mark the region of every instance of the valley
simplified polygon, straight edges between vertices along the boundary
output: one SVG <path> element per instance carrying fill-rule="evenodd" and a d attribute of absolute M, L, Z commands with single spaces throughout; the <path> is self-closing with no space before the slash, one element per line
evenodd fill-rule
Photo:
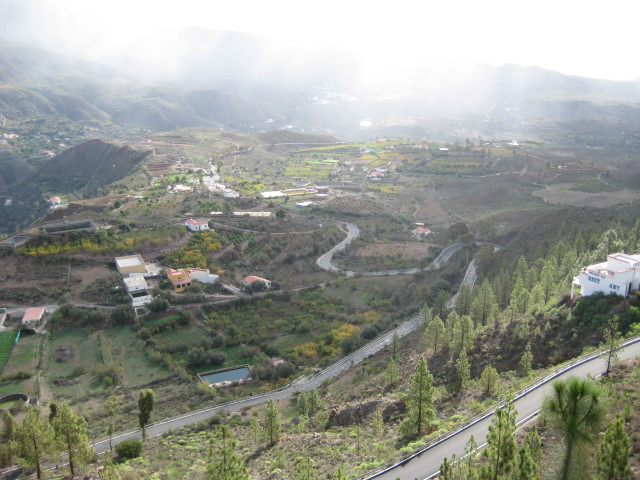
<path fill-rule="evenodd" d="M 277 51 L 240 32 L 183 29 L 172 41 L 186 48 L 173 68 L 146 71 L 124 59 L 115 67 L 0 38 L 0 410 L 0 479 L 43 473 L 54 468 L 103 480 L 394 479 L 556 479 L 570 465 L 583 478 L 601 478 L 610 432 L 617 425 L 627 478 L 640 476 L 638 364 L 640 241 L 640 84 L 566 75 L 536 67 L 476 65 L 466 77 L 440 78 L 437 73 L 392 92 L 358 85 L 353 66 L 339 56 L 307 56 L 291 69 L 297 53 Z M 580 434 L 586 440 L 572 457 L 558 406 L 573 380 L 599 413 Z M 36 430 L 42 443 L 37 456 L 30 450 Z"/>

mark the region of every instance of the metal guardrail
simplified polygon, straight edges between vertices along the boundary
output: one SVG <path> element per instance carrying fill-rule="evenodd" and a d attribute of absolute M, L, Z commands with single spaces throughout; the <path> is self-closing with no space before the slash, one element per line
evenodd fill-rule
<path fill-rule="evenodd" d="M 174 417 L 150 424 L 146 426 L 146 430 L 169 423 L 214 411 L 215 410 L 223 410 L 228 407 L 235 406 L 239 404 L 253 402 L 258 399 L 269 397 L 275 393 L 283 391 L 294 387 L 298 388 L 324 374 L 343 366 L 350 365 L 355 358 L 374 345 L 383 344 L 402 329 L 411 326 L 413 327 L 401 336 L 405 336 L 415 330 L 422 319 L 422 315 L 416 315 L 378 339 L 364 346 L 335 363 L 315 374 L 302 384 L 294 385 L 295 381 L 284 386 L 267 392 L 223 403 L 210 407 Z M 118 434 L 112 437 L 113 440 L 141 432 L 140 428 L 134 428 Z M 103 443 L 109 443 L 109 438 L 107 437 L 93 442 L 93 446 Z M 148 435 L 149 439 L 160 434 Z M 367 355 L 363 359 L 371 356 Z M 410 325 L 413 322 L 415 326 Z"/>
<path fill-rule="evenodd" d="M 362 480 L 374 478 L 395 468 L 403 465 L 416 457 L 492 415 L 496 410 L 504 405 L 504 401 L 501 401 L 449 431 L 431 440 L 424 446 L 417 449 L 410 453 L 405 455 L 396 461 L 369 471 L 355 478 L 354 480 Z M 579 365 L 590 361 L 607 353 L 609 349 L 601 349 L 576 358 L 558 367 L 551 372 L 534 381 L 516 393 L 513 400 L 514 402 L 526 395 L 528 393 L 556 378 L 567 371 Z M 622 348 L 640 342 L 640 334 L 628 339 L 621 343 Z M 423 480 L 435 479 L 435 474 Z"/>

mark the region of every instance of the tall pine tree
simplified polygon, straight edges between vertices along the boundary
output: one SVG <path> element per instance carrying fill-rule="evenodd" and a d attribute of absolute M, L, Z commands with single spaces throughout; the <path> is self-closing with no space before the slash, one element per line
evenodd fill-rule
<path fill-rule="evenodd" d="M 616 421 L 610 423 L 597 452 L 597 466 L 596 468 L 598 480 L 624 480 L 631 479 L 631 474 L 629 461 L 630 447 L 630 441 L 624 429 L 624 419 L 618 414 Z"/>
<path fill-rule="evenodd" d="M 227 425 L 222 425 L 216 435 L 217 443 L 214 450 L 214 440 L 210 442 L 209 463 L 206 469 L 206 480 L 249 480 L 249 475 L 247 469 L 242 460 L 236 453 L 236 443 L 232 436 L 230 429 Z"/>
<path fill-rule="evenodd" d="M 416 371 L 412 377 L 412 387 L 407 397 L 408 414 L 402 427 L 405 433 L 418 435 L 430 426 L 435 417 L 435 413 L 433 401 L 433 377 L 428 370 L 425 359 L 421 356 L 416 367 Z"/>

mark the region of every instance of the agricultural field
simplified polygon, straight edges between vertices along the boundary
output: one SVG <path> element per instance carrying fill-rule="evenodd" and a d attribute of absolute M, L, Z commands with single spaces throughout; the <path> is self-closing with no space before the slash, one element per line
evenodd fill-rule
<path fill-rule="evenodd" d="M 37 381 L 36 376 L 38 367 L 39 353 L 44 337 L 41 335 L 23 333 L 15 347 L 11 356 L 2 373 L 3 376 L 11 378 L 6 380 L 0 380 L 0 396 L 12 393 L 25 393 L 31 395 L 37 394 Z M 3 335 L 14 334 L 14 339 L 17 332 L 0 332 L 0 339 Z"/>
<path fill-rule="evenodd" d="M 53 333 L 47 346 L 43 372 L 43 386 L 52 396 L 66 398 L 74 402 L 84 400 L 89 393 L 100 393 L 107 392 L 111 386 L 111 382 L 103 380 L 105 376 L 116 375 L 120 377 L 115 383 L 126 386 L 145 384 L 153 380 L 164 378 L 169 375 L 168 370 L 162 365 L 152 360 L 146 352 L 142 343 L 131 327 L 114 327 L 105 330 L 91 331 L 85 329 L 69 328 Z"/>
<path fill-rule="evenodd" d="M 17 331 L 9 331 L 5 332 L 0 332 L 0 368 L 2 368 L 7 362 L 12 351 L 14 347 L 16 338 L 19 332 Z"/>

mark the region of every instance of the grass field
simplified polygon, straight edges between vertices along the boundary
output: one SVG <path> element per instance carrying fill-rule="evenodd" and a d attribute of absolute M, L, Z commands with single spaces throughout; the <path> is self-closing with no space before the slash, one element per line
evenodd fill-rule
<path fill-rule="evenodd" d="M 95 374 L 98 369 L 109 363 L 119 366 L 123 369 L 123 385 L 127 386 L 147 383 L 152 380 L 168 376 L 168 370 L 163 366 L 151 360 L 144 349 L 142 342 L 130 327 L 118 327 L 94 332 L 90 332 L 84 329 L 65 329 L 52 336 L 47 352 L 44 380 L 54 396 L 61 396 L 67 398 L 81 397 L 90 391 L 103 390 L 97 380 Z M 62 347 L 71 347 L 73 356 L 70 361 L 60 363 L 54 360 L 55 351 Z M 73 379 L 74 385 L 61 386 L 55 385 L 54 380 L 62 377 Z"/>
<path fill-rule="evenodd" d="M 22 335 L 21 336 L 3 372 L 3 375 L 10 375 L 19 372 L 27 371 L 36 374 L 36 364 L 35 360 L 37 359 L 39 342 L 43 337 L 39 335 Z M 21 393 L 34 394 L 35 381 L 33 377 L 26 379 L 19 379 L 7 381 L 0 381 L 0 396 L 12 393 Z M 14 339 L 18 332 L 1 332 L 8 334 L 13 334 Z"/>
<path fill-rule="evenodd" d="M 13 348 L 18 331 L 11 331 L 7 332 L 0 332 L 0 368 L 5 365 Z"/>

